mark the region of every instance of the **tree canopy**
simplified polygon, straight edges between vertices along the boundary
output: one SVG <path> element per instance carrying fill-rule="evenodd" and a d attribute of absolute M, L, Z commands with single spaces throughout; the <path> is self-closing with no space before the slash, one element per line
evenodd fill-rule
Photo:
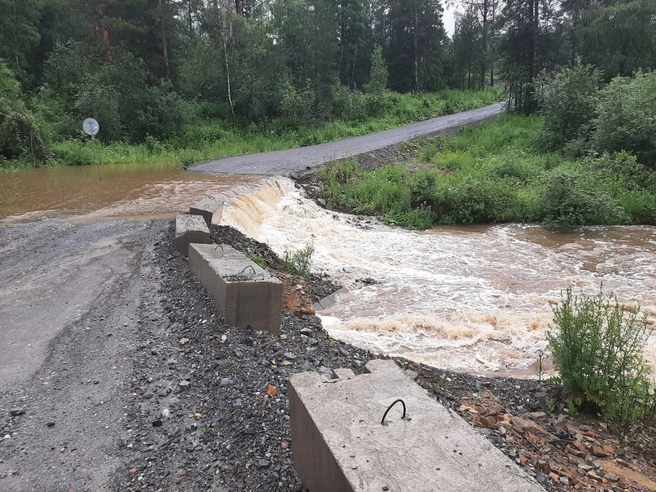
<path fill-rule="evenodd" d="M 0 0 L 0 136 L 0 159 L 13 159 L 24 155 L 47 157 L 47 141 L 80 137 L 79 120 L 90 115 L 101 121 L 103 141 L 141 142 L 148 138 L 166 138 L 179 132 L 184 122 L 194 118 L 221 118 L 243 125 L 274 119 L 329 119 L 341 115 L 345 93 L 422 92 L 449 88 L 474 89 L 500 84 L 505 87 L 511 106 L 527 113 L 540 110 L 542 85 L 547 73 L 582 64 L 599 74 L 600 82 L 656 69 L 656 4 L 651 0 L 456 0 L 457 14 L 454 36 L 449 39 L 443 25 L 444 4 L 439 0 L 143 0 Z"/>

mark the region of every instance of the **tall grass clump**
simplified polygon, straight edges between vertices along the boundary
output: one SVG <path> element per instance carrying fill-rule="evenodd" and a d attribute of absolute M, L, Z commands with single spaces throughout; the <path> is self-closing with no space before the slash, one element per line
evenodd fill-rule
<path fill-rule="evenodd" d="M 619 303 L 616 297 L 604 295 L 602 288 L 596 296 L 575 295 L 569 287 L 562 297 L 561 302 L 552 308 L 555 327 L 547 333 L 555 367 L 559 372 L 561 381 L 572 404 L 582 411 L 599 413 L 625 431 L 633 423 L 649 421 L 655 417 L 656 403 L 653 380 L 643 354 L 644 347 L 652 331 L 647 322 L 647 314 L 641 314 L 639 308 L 630 309 Z"/>
<path fill-rule="evenodd" d="M 291 252 L 287 250 L 284 252 L 283 261 L 283 270 L 290 274 L 299 276 L 305 278 L 309 278 L 312 258 L 314 251 L 314 247 L 309 244 L 303 248 L 295 252 Z"/>

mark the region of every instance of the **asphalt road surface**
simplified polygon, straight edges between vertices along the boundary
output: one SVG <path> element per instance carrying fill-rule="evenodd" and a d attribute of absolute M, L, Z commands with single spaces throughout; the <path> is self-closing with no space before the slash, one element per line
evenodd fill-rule
<path fill-rule="evenodd" d="M 238 174 L 281 175 L 286 176 L 319 166 L 327 162 L 347 158 L 376 150 L 420 137 L 427 136 L 467 124 L 494 117 L 505 111 L 505 104 L 496 103 L 489 106 L 460 113 L 440 117 L 368 135 L 312 146 L 293 149 L 232 157 L 210 161 L 192 166 L 191 170 L 221 173 Z"/>

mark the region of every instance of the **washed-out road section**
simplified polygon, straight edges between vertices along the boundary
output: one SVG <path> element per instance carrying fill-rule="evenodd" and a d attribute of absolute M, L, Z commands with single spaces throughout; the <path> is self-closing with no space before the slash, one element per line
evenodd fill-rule
<path fill-rule="evenodd" d="M 505 111 L 505 105 L 500 102 L 485 107 L 451 115 L 444 116 L 368 135 L 307 147 L 232 157 L 205 162 L 192 166 L 191 170 L 221 173 L 240 174 L 276 175 L 288 176 L 332 161 L 344 159 L 373 151 L 414 139 L 428 136 L 464 125 L 495 117 Z"/>
<path fill-rule="evenodd" d="M 184 309 L 175 305 L 167 316 L 161 305 L 159 271 L 169 272 L 170 267 L 156 268 L 155 263 L 179 263 L 180 272 L 186 264 L 170 249 L 165 258 L 154 254 L 160 243 L 174 240 L 166 233 L 170 222 L 126 220 L 74 221 L 68 218 L 52 218 L 31 223 L 11 224 L 0 222 L 0 370 L 0 491 L 125 490 L 133 462 L 144 464 L 149 457 L 160 456 L 151 469 L 165 460 L 180 461 L 168 446 L 184 446 L 187 414 L 202 406 L 224 404 L 208 398 L 205 390 L 176 412 L 179 423 L 173 426 L 173 419 L 155 428 L 154 393 L 141 387 L 159 381 L 146 366 L 163 364 L 162 377 L 179 379 L 195 369 L 184 366 L 180 375 L 168 365 L 174 357 L 157 355 L 162 349 L 145 350 L 144 326 L 161 335 L 158 344 L 169 343 L 171 355 L 178 352 L 178 340 L 188 332 L 170 334 L 170 315 Z M 499 104 L 482 109 L 432 120 L 373 135 L 301 149 L 240 157 L 202 164 L 194 169 L 227 173 L 254 174 L 290 174 L 330 160 L 351 156 L 499 114 L 503 107 Z M 271 490 L 262 484 L 270 480 L 274 485 L 287 477 L 288 490 L 297 488 L 287 458 L 282 457 L 280 468 L 268 474 L 242 475 L 231 468 L 220 477 L 222 482 L 257 480 L 252 489 Z M 211 453 L 209 441 L 207 453 L 198 453 L 184 466 L 197 468 L 195 485 L 186 483 L 184 490 L 206 490 L 217 474 L 199 458 L 215 459 L 216 448 Z M 284 388 L 285 377 L 277 374 L 261 375 L 269 366 L 253 366 L 261 355 L 249 337 L 240 352 L 252 350 L 254 356 L 233 372 L 238 375 L 252 370 L 252 379 L 264 385 L 278 376 L 278 388 Z M 198 321 L 195 311 L 210 310 L 203 319 L 216 315 L 197 289 L 188 293 L 191 279 L 174 282 L 186 297 L 181 306 L 198 301 L 197 307 L 183 310 Z M 181 474 L 163 472 L 164 479 L 153 477 L 152 488 L 180 481 Z M 137 456 L 127 443 L 132 427 L 145 454 Z M 153 429 L 162 429 L 168 433 L 161 446 L 154 444 Z M 244 400 L 254 389 L 251 381 L 237 396 Z M 217 357 L 233 365 L 234 356 L 214 355 L 211 363 L 216 365 Z M 247 458 L 233 448 L 226 459 L 242 460 Z M 344 354 L 359 353 L 356 348 L 344 347 Z M 301 346 L 293 349 L 300 354 L 306 337 L 299 336 Z M 345 356 L 334 367 L 343 367 L 350 358 Z M 317 359 L 327 363 L 333 355 L 327 354 Z M 158 390 L 167 397 L 170 386 Z M 256 444 L 251 443 L 244 446 L 244 454 Z M 286 324 L 297 322 L 286 316 Z M 261 409 L 259 399 L 252 408 Z M 228 429 L 217 424 L 223 434 Z M 135 405 L 141 409 L 127 411 Z"/>

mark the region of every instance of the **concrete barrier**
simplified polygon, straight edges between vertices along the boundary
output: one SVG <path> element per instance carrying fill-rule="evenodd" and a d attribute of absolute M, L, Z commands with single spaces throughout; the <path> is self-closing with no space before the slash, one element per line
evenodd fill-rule
<path fill-rule="evenodd" d="M 366 364 L 370 373 L 356 376 L 349 370 L 335 370 L 338 378 L 331 380 L 314 372 L 295 374 L 289 381 L 294 465 L 304 485 L 312 492 L 378 492 L 387 490 L 394 492 L 543 492 L 543 488 L 459 416 L 450 412 L 413 381 L 412 382 L 393 361 L 375 360 Z M 399 402 L 387 414 L 385 426 L 380 422 L 389 405 L 400 398 L 407 407 L 406 419 L 402 419 L 402 406 Z"/>
<path fill-rule="evenodd" d="M 190 243 L 202 243 L 206 244 L 211 243 L 210 231 L 203 217 L 197 215 L 181 214 L 176 217 L 175 226 L 175 247 L 177 251 L 187 256 Z"/>
<path fill-rule="evenodd" d="M 223 211 L 224 203 L 223 201 L 212 197 L 206 197 L 190 207 L 189 212 L 190 214 L 203 216 L 209 228 L 214 221 L 218 223 L 221 219 Z"/>
<path fill-rule="evenodd" d="M 315 312 L 317 312 L 327 308 L 339 302 L 341 298 L 349 292 L 346 287 L 342 287 L 342 288 L 335 292 L 327 296 L 315 303 L 313 305 Z"/>
<path fill-rule="evenodd" d="M 189 264 L 190 268 L 214 300 L 227 325 L 243 328 L 251 327 L 256 330 L 266 330 L 276 333 L 280 332 L 282 296 L 282 283 L 276 278 L 250 260 L 242 253 L 226 245 L 191 244 L 189 248 Z"/>

